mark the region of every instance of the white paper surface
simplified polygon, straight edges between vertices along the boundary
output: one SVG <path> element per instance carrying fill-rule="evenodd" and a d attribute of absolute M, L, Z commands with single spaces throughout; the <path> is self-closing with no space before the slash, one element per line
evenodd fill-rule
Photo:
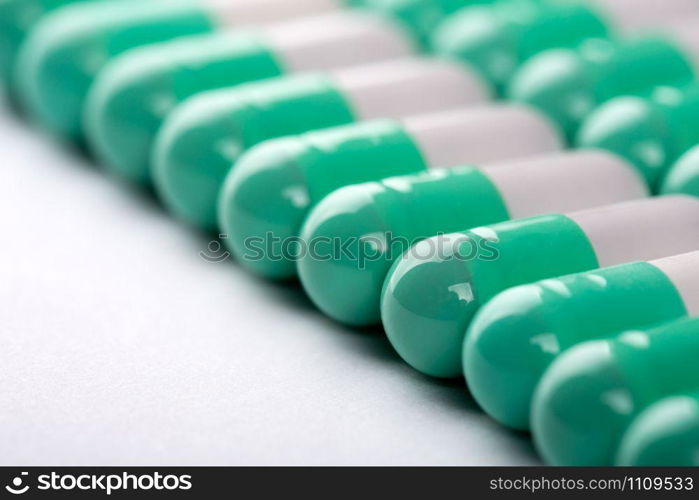
<path fill-rule="evenodd" d="M 110 179 L 87 161 L 66 151 L 7 111 L 0 108 L 0 251 L 0 465 L 343 465 L 471 465 L 522 465 L 538 463 L 528 438 L 505 431 L 480 412 L 462 386 L 444 384 L 422 377 L 400 362 L 381 335 L 347 330 L 323 318 L 307 301 L 299 290 L 258 281 L 230 262 L 211 265 L 198 256 L 208 240 L 171 219 L 152 199 Z"/>

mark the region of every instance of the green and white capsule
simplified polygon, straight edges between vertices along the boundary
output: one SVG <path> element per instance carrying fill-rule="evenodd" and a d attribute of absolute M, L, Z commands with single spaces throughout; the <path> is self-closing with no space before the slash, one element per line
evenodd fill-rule
<path fill-rule="evenodd" d="M 605 153 L 591 152 L 576 154 L 560 154 L 478 168 L 460 168 L 393 178 L 377 183 L 363 184 L 342 188 L 327 197 L 311 212 L 302 232 L 303 244 L 314 245 L 313 252 L 303 252 L 298 261 L 299 274 L 305 290 L 320 309 L 335 320 L 352 325 L 371 325 L 380 323 L 381 292 L 387 275 L 393 263 L 400 259 L 413 243 L 441 233 L 449 233 L 460 227 L 472 227 L 504 221 L 511 218 L 546 213 L 554 209 L 574 210 L 645 197 L 648 192 L 637 174 L 624 162 Z M 415 251 L 435 250 L 426 257 L 442 255 L 449 249 L 417 247 Z"/>
<path fill-rule="evenodd" d="M 30 34 L 20 52 L 17 67 L 16 89 L 23 105 L 38 122 L 61 137 L 76 139 L 82 137 L 81 114 L 86 95 L 96 75 L 110 59 L 132 48 L 173 39 L 183 36 L 211 33 L 224 27 L 269 22 L 291 16 L 338 9 L 342 7 L 342 0 L 303 0 L 291 2 L 283 0 L 121 0 L 75 4 L 61 9 L 44 17 Z"/>
<path fill-rule="evenodd" d="M 77 2 L 78 0 L 1 0 L 0 5 L 0 83 L 8 80 L 13 71 L 16 55 L 29 30 L 47 13 L 58 8 Z M 79 0 L 82 1 L 99 1 L 97 0 Z"/>
<path fill-rule="evenodd" d="M 699 390 L 699 372 L 695 363 L 699 355 L 699 317 L 677 321 L 651 330 L 632 330 L 610 339 L 587 342 L 574 347 L 559 357 L 546 372 L 535 394 L 532 413 L 532 426 L 535 443 L 545 460 L 552 465 L 579 466 L 606 466 L 613 465 L 624 435 L 637 415 L 654 403 L 666 397 Z"/>
<path fill-rule="evenodd" d="M 503 105 L 482 107 L 414 116 L 398 120 L 370 121 L 267 142 L 250 151 L 228 177 L 220 195 L 219 208 L 220 229 L 228 236 L 226 243 L 242 264 L 254 272 L 270 279 L 287 279 L 297 276 L 296 257 L 282 250 L 287 244 L 300 236 L 302 226 L 310 211 L 327 195 L 344 186 L 401 175 L 412 174 L 447 167 L 536 154 L 561 149 L 561 140 L 549 123 L 534 111 L 524 107 Z M 273 250 L 260 255 L 248 248 L 251 240 L 261 240 Z"/>
<path fill-rule="evenodd" d="M 699 84 L 693 83 L 683 88 L 661 87 L 654 90 L 649 96 L 643 97 L 626 96 L 613 99 L 596 110 L 583 123 L 576 141 L 577 146 L 583 148 L 600 148 L 614 152 L 636 165 L 654 191 L 658 190 L 668 172 L 681 155 L 699 142 Z M 687 168 L 687 174 L 674 174 L 683 178 L 667 182 L 667 186 L 674 185 L 678 187 L 690 181 L 692 176 L 699 172 Z M 662 188 L 665 193 L 682 193 L 682 189 Z"/>
<path fill-rule="evenodd" d="M 660 190 L 662 194 L 685 194 L 695 196 L 699 196 L 699 146 L 694 146 L 678 159 L 676 163 L 669 171 L 664 179 Z M 699 108 L 695 111 L 699 114 Z M 696 116 L 692 114 L 692 119 Z M 696 143 L 699 144 L 699 139 Z"/>
<path fill-rule="evenodd" d="M 513 100 L 530 104 L 543 112 L 561 126 L 569 140 L 573 143 L 582 121 L 597 107 L 615 97 L 630 95 L 644 95 L 660 85 L 681 86 L 696 80 L 696 71 L 699 66 L 699 37 L 695 36 L 699 28 L 699 18 L 695 17 L 688 21 L 684 20 L 662 30 L 660 34 L 616 42 L 605 40 L 590 40 L 581 45 L 580 50 L 560 49 L 548 51 L 533 57 L 517 71 L 506 94 Z"/>
<path fill-rule="evenodd" d="M 653 260 L 699 249 L 699 199 L 686 196 L 674 196 L 627 202 L 565 215 L 557 214 L 521 219 L 475 229 L 462 233 L 441 236 L 420 243 L 401 260 L 396 263 L 387 279 L 382 297 L 382 320 L 391 342 L 404 360 L 423 373 L 442 378 L 453 378 L 462 376 L 462 353 L 465 336 L 476 314 L 492 298 L 509 288 L 537 281 L 631 262 Z M 425 258 L 423 249 L 435 246 L 448 249 L 443 254 Z"/>
<path fill-rule="evenodd" d="M 627 330 L 647 328 L 699 313 L 699 251 L 650 262 L 639 262 L 567 276 L 512 288 L 496 296 L 479 311 L 467 333 L 463 351 L 463 370 L 472 395 L 489 415 L 508 427 L 527 430 L 530 425 L 531 404 L 534 391 L 546 369 L 562 352 L 584 341 L 606 338 Z"/>
<path fill-rule="evenodd" d="M 699 391 L 684 395 L 677 395 L 665 398 L 652 405 L 637 416 L 622 439 L 615 463 L 619 466 L 644 467 L 699 467 L 699 396 Z"/>
<path fill-rule="evenodd" d="M 322 74 L 297 75 L 198 95 L 180 106 L 165 122 L 156 142 L 153 155 L 153 177 L 156 188 L 165 204 L 177 215 L 193 224 L 207 228 L 216 227 L 216 204 L 227 173 L 237 170 L 238 160 L 252 147 L 270 139 L 366 120 L 381 118 L 397 118 L 441 110 L 466 108 L 490 100 L 487 88 L 472 72 L 464 71 L 460 65 L 446 61 L 424 58 L 404 58 L 383 63 L 358 66 Z M 368 52 L 376 51 L 373 46 L 366 46 Z M 267 196 L 268 186 L 261 195 Z"/>
<path fill-rule="evenodd" d="M 126 179 L 142 184 L 151 182 L 150 164 L 151 153 L 157 134 L 167 116 L 179 103 L 196 94 L 225 87 L 224 93 L 236 91 L 230 88 L 243 83 L 293 73 L 342 67 L 406 57 L 415 52 L 415 43 L 397 23 L 369 12 L 347 11 L 273 24 L 247 33 L 236 31 L 182 39 L 129 52 L 108 65 L 98 78 L 89 95 L 86 107 L 86 133 L 96 155 L 109 170 Z M 262 114 L 282 97 L 277 83 L 270 88 L 270 102 L 254 102 Z M 216 150 L 217 143 L 203 144 L 201 131 L 188 130 L 179 132 L 189 137 L 198 134 L 197 153 L 210 149 Z M 230 121 L 242 118 L 255 112 L 220 106 L 217 116 L 230 112 Z M 225 140 L 235 145 L 240 139 L 235 133 L 243 134 L 239 122 L 236 127 L 228 127 L 219 132 L 228 134 Z M 193 108 L 187 107 L 182 113 L 189 115 L 188 125 L 193 126 Z M 294 85 L 294 98 L 301 100 L 299 85 Z M 381 78 L 382 74 L 370 73 L 364 80 Z M 207 101 L 201 98 L 194 106 L 208 107 Z M 213 93 L 210 97 L 221 104 L 220 93 Z M 318 82 L 313 80 L 312 89 L 318 93 Z M 399 84 L 398 79 L 391 76 L 388 83 Z M 297 113 L 306 115 L 306 108 L 298 108 Z M 223 160 L 228 165 L 234 160 L 228 156 Z M 310 96 L 303 95 L 305 101 L 299 105 L 308 103 Z M 289 117 L 276 117 L 293 123 Z M 185 146 L 177 143 L 178 153 Z M 461 102 L 447 102 L 455 106 Z M 331 107 L 327 115 L 334 114 Z"/>
<path fill-rule="evenodd" d="M 530 58 L 544 51 L 556 48 L 576 48 L 583 42 L 590 39 L 609 39 L 624 38 L 651 27 L 655 28 L 683 16 L 699 15 L 699 5 L 693 0 L 673 0 L 662 2 L 655 0 L 547 0 L 502 0 L 491 5 L 467 8 L 447 19 L 434 34 L 432 44 L 436 53 L 467 62 L 477 69 L 492 86 L 502 93 L 519 67 Z"/>

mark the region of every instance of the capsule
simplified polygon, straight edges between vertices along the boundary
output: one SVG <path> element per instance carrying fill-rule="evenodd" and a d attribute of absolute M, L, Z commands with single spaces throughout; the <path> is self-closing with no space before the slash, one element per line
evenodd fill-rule
<path fill-rule="evenodd" d="M 613 99 L 596 110 L 583 122 L 576 140 L 576 146 L 583 148 L 600 148 L 612 151 L 633 163 L 643 173 L 654 192 L 674 193 L 683 193 L 682 189 L 661 188 L 668 172 L 681 155 L 699 142 L 699 84 L 693 83 L 685 87 L 677 88 L 664 86 L 656 89 L 647 97 L 625 96 Z M 687 174 L 682 174 L 683 181 L 673 181 L 676 186 L 685 184 L 694 173 L 691 169 L 687 169 Z"/>
<path fill-rule="evenodd" d="M 463 370 L 471 393 L 486 412 L 501 423 L 517 429 L 529 430 L 531 403 L 535 389 L 546 369 L 562 352 L 583 341 L 607 338 L 627 330 L 647 328 L 699 314 L 699 254 L 695 252 L 649 262 L 635 262 L 515 287 L 497 295 L 479 311 L 467 333 L 463 351 Z"/>
<path fill-rule="evenodd" d="M 487 106 L 408 117 L 401 120 L 385 120 L 369 121 L 264 143 L 250 151 L 230 174 L 221 192 L 219 203 L 219 223 L 230 249 L 243 264 L 254 272 L 271 279 L 287 279 L 297 277 L 296 259 L 291 253 L 278 251 L 301 235 L 301 227 L 309 211 L 326 195 L 343 186 L 373 179 L 423 172 L 438 168 L 559 150 L 562 142 L 550 124 L 534 111 L 522 106 Z M 248 248 L 249 241 L 261 239 L 274 250 L 260 255 Z M 497 147 L 492 147 L 496 137 L 508 137 Z"/>
<path fill-rule="evenodd" d="M 317 306 L 334 319 L 352 325 L 372 325 L 380 322 L 381 291 L 392 263 L 397 260 L 416 242 L 437 234 L 452 232 L 457 227 L 472 227 L 504 221 L 514 217 L 546 213 L 553 208 L 577 209 L 640 198 L 648 194 L 638 175 L 626 163 L 602 152 L 555 154 L 475 169 L 467 167 L 393 178 L 377 183 L 361 184 L 340 189 L 323 200 L 311 213 L 302 231 L 302 242 L 310 248 L 298 257 L 298 270 L 304 288 Z M 442 246 L 432 247 L 418 244 L 414 251 L 438 258 L 449 251 Z M 548 193 L 555 189 L 555 196 Z"/>
<path fill-rule="evenodd" d="M 531 57 L 544 51 L 556 48 L 575 48 L 588 39 L 614 39 L 627 37 L 649 28 L 669 23 L 682 16 L 699 15 L 699 7 L 694 0 L 671 0 L 665 3 L 654 0 L 585 0 L 576 1 L 502 0 L 491 5 L 468 8 L 446 19 L 435 33 L 432 40 L 433 48 L 436 53 L 467 62 L 481 74 L 501 95 L 518 68 Z"/>
<path fill-rule="evenodd" d="M 79 0 L 3 0 L 0 4 L 0 81 L 7 81 L 12 73 L 17 53 L 24 39 L 29 31 L 43 15 L 55 9 L 74 3 Z"/>
<path fill-rule="evenodd" d="M 81 115 L 86 95 L 95 77 L 110 59 L 130 49 L 183 36 L 210 33 L 226 26 L 268 22 L 285 17 L 342 8 L 343 0 L 303 0 L 292 2 L 285 0 L 122 0 L 70 5 L 44 17 L 31 33 L 20 51 L 17 63 L 16 88 L 21 102 L 35 120 L 60 137 L 77 140 L 82 137 Z"/>
<path fill-rule="evenodd" d="M 670 168 L 662 183 L 660 191 L 664 194 L 685 194 L 695 196 L 699 196 L 699 146 L 694 146 L 678 159 L 674 166 Z M 696 142 L 699 144 L 699 138 Z M 699 112 L 698 108 L 696 112 Z"/>
<path fill-rule="evenodd" d="M 216 227 L 216 203 L 228 171 L 237 169 L 238 161 L 249 148 L 268 139 L 365 120 L 387 117 L 400 117 L 453 108 L 465 108 L 488 100 L 487 88 L 471 73 L 463 71 L 461 66 L 436 59 L 408 58 L 370 65 L 365 65 L 326 74 L 297 75 L 239 87 L 235 91 L 223 90 L 210 92 L 196 96 L 179 107 L 166 121 L 156 141 L 153 156 L 153 178 L 157 190 L 165 204 L 177 215 L 195 225 L 207 228 Z M 268 188 L 264 186 L 262 196 L 268 196 Z"/>
<path fill-rule="evenodd" d="M 667 397 L 650 406 L 636 417 L 623 438 L 614 464 L 621 466 L 642 467 L 699 467 L 699 456 L 696 452 L 699 448 L 699 391 L 688 394 Z"/>
<path fill-rule="evenodd" d="M 420 243 L 418 247 L 447 246 L 448 252 L 424 259 L 419 248 L 396 263 L 387 278 L 382 298 L 382 317 L 384 326 L 391 342 L 403 359 L 413 367 L 426 374 L 442 378 L 460 377 L 463 373 L 462 354 L 464 339 L 476 313 L 491 299 L 508 288 L 541 280 L 637 261 L 654 260 L 693 251 L 699 247 L 699 199 L 687 196 L 669 196 L 656 199 L 633 201 L 577 212 L 567 215 L 556 214 L 520 219 L 435 238 Z M 442 241 L 454 243 L 446 246 Z"/>
<path fill-rule="evenodd" d="M 357 9 L 352 11 L 315 16 L 274 24 L 246 33 L 223 31 L 217 34 L 192 37 L 129 52 L 108 65 L 97 79 L 88 96 L 86 108 L 86 132 L 94 153 L 110 171 L 137 183 L 151 183 L 151 153 L 156 136 L 166 117 L 179 103 L 196 94 L 222 88 L 235 94 L 237 85 L 287 74 L 351 66 L 406 57 L 416 52 L 416 35 L 391 17 Z M 188 129 L 179 131 L 183 138 L 173 137 L 175 151 L 173 161 L 180 163 L 185 159 L 175 156 L 183 152 L 191 162 L 192 147 L 216 157 L 217 142 L 203 143 L 205 137 L 218 142 L 219 137 L 211 138 L 205 130 L 212 130 L 219 115 L 234 115 L 238 120 L 243 112 L 248 120 L 259 120 L 254 111 L 263 114 L 274 106 L 281 107 L 296 98 L 296 110 L 284 109 L 285 115 L 276 114 L 275 118 L 289 123 L 290 132 L 302 132 L 290 125 L 307 118 L 306 127 L 313 127 L 314 121 L 306 115 L 314 97 L 319 101 L 315 106 L 328 106 L 327 116 L 320 117 L 317 127 L 344 122 L 347 111 L 335 116 L 327 94 L 337 90 L 336 76 L 332 75 L 323 82 L 320 75 L 305 85 L 292 78 L 286 94 L 280 84 L 260 88 L 254 109 L 242 110 L 236 108 L 237 100 L 232 94 L 228 99 L 229 106 L 224 108 L 220 91 L 209 96 L 219 106 L 215 118 L 204 112 L 194 121 L 195 110 L 210 107 L 203 97 L 182 112 L 188 115 Z M 378 86 L 401 85 L 399 76 L 388 75 L 388 82 L 377 81 L 385 74 L 370 71 L 359 84 L 356 73 L 349 85 Z M 240 140 L 241 126 L 225 127 L 219 134 L 227 134 L 223 141 L 231 145 Z M 474 90 L 475 75 L 469 77 L 465 68 L 461 70 L 465 93 L 482 94 L 480 89 Z M 413 0 L 414 5 L 442 5 L 449 0 Z M 219 153 L 218 161 L 230 165 L 233 159 Z M 449 101 L 445 99 L 445 106 L 455 106 L 469 101 Z M 198 156 L 190 168 L 194 170 L 202 166 Z M 272 122 L 268 127 L 272 131 L 281 125 Z M 286 116 L 292 112 L 305 116 L 297 118 Z M 193 134 L 199 138 L 197 144 L 190 144 Z M 384 97 L 371 94 L 364 98 L 377 99 Z M 185 196 L 191 192 L 191 185 L 186 185 Z M 440 91 L 426 86 L 425 91 Z"/>
<path fill-rule="evenodd" d="M 599 39 L 586 41 L 579 49 L 555 49 L 533 57 L 516 72 L 506 93 L 509 98 L 534 106 L 555 121 L 564 130 L 569 141 L 573 143 L 582 121 L 598 106 L 615 97 L 627 95 L 643 95 L 656 87 L 665 85 L 676 86 L 686 85 L 696 79 L 696 70 L 699 59 L 699 38 L 695 37 L 699 25 L 699 18 L 694 18 L 675 23 L 659 34 L 627 39 L 619 42 Z"/>
<path fill-rule="evenodd" d="M 613 464 L 623 436 L 636 416 L 647 407 L 665 397 L 699 390 L 699 372 L 696 368 L 696 361 L 699 354 L 699 317 L 681 320 L 648 330 L 632 330 L 610 339 L 587 342 L 574 347 L 559 357 L 546 372 L 535 394 L 532 412 L 532 425 L 535 442 L 544 459 L 552 465 L 585 466 L 607 466 Z"/>

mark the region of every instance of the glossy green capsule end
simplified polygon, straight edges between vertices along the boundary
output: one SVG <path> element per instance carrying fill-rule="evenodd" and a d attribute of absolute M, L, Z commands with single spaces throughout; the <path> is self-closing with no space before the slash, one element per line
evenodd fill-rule
<path fill-rule="evenodd" d="M 311 199 L 303 163 L 307 148 L 303 142 L 293 137 L 272 140 L 252 149 L 244 155 L 226 179 L 219 198 L 218 217 L 220 229 L 226 236 L 226 243 L 240 263 L 256 274 L 271 280 L 290 279 L 296 277 L 295 244 L 311 205 Z"/>
<path fill-rule="evenodd" d="M 109 2 L 73 5 L 59 10 L 42 19 L 28 38 L 19 55 L 16 83 L 19 96 L 23 105 L 41 125 L 60 136 L 75 140 L 82 139 L 82 112 L 87 93 L 96 75 L 111 58 L 131 48 L 193 34 L 211 32 L 215 27 L 212 20 L 203 9 L 192 2 L 174 2 L 166 1 L 144 2 L 128 0 L 121 2 Z"/>
<path fill-rule="evenodd" d="M 578 345 L 560 356 L 549 369 L 543 378 L 535 394 L 532 415 L 532 428 L 538 449 L 549 464 L 571 466 L 596 466 L 611 465 L 606 452 L 616 449 L 618 437 L 626 427 L 630 414 L 635 411 L 628 389 L 630 382 L 619 368 L 609 341 L 596 341 Z"/>
<path fill-rule="evenodd" d="M 653 405 L 638 416 L 623 438 L 615 465 L 638 467 L 699 467 L 699 401 L 699 394 L 666 398 Z"/>
<path fill-rule="evenodd" d="M 483 409 L 500 423 L 517 430 L 528 430 L 530 426 L 529 416 L 534 389 L 546 368 L 560 352 L 560 341 L 555 322 L 555 303 L 547 303 L 542 296 L 546 294 L 546 286 L 526 285 L 508 290 L 498 295 L 479 312 L 468 331 L 463 347 L 463 371 L 471 393 Z"/>
<path fill-rule="evenodd" d="M 304 288 L 317 307 L 328 316 L 344 324 L 355 326 L 376 325 L 379 320 L 379 295 L 387 272 L 393 261 L 388 254 L 401 251 L 385 245 L 385 235 L 391 233 L 394 225 L 377 199 L 388 196 L 379 183 L 349 186 L 334 192 L 318 204 L 311 213 L 301 231 L 301 238 L 309 247 L 309 251 L 298 257 L 298 272 Z"/>
<path fill-rule="evenodd" d="M 152 180 L 163 203 L 176 215 L 189 223 L 206 230 L 214 230 L 217 226 L 216 206 L 220 189 L 229 170 L 248 147 L 242 140 L 244 115 L 235 95 L 225 91 L 215 91 L 188 99 L 167 118 L 156 139 L 152 159 Z"/>
<path fill-rule="evenodd" d="M 413 250 L 395 263 L 385 283 L 381 301 L 382 320 L 391 344 L 404 361 L 420 372 L 436 378 L 457 378 L 463 375 L 460 356 L 465 332 L 469 323 L 483 304 L 483 300 L 476 293 L 468 257 L 464 252 L 472 253 L 473 248 L 459 245 L 460 236 L 452 235 L 455 239 L 438 238 L 418 243 Z M 445 254 L 432 258 L 424 258 L 437 244 L 444 250 Z M 429 283 L 429 291 L 424 287 Z"/>

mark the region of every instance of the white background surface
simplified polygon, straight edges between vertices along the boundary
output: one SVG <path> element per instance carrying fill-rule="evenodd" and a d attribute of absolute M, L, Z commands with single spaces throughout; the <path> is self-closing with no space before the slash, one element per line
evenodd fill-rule
<path fill-rule="evenodd" d="M 169 218 L 152 199 L 107 178 L 85 159 L 70 153 L 27 126 L 5 108 L 0 110 L 0 337 L 0 465 L 133 465 L 338 464 L 517 465 L 537 463 L 528 438 L 504 431 L 479 412 L 461 385 L 435 382 L 417 374 L 400 362 L 380 334 L 347 330 L 321 317 L 298 290 L 257 281 L 230 262 L 211 264 L 198 257 L 208 240 Z"/>

